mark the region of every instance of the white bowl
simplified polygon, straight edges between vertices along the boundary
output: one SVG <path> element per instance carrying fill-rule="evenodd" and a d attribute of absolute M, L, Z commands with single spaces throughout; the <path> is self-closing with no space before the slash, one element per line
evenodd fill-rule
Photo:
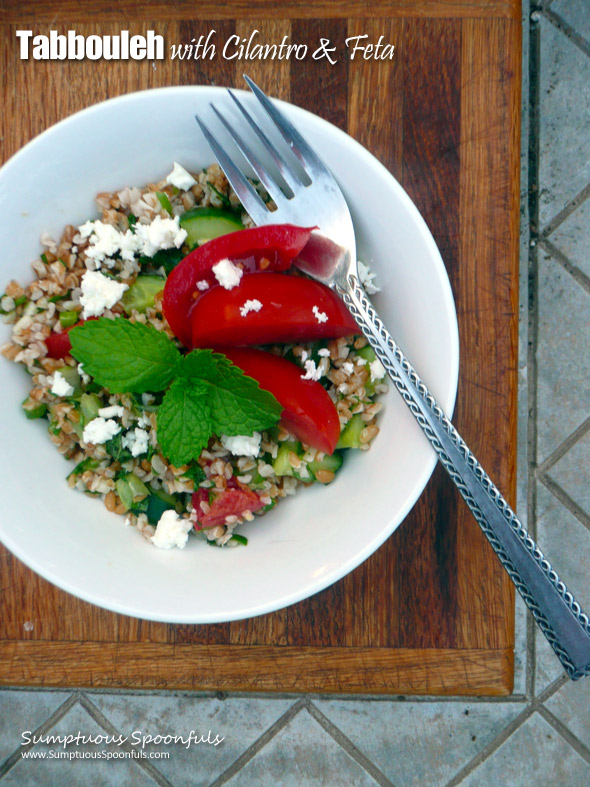
<path fill-rule="evenodd" d="M 28 392 L 28 377 L 22 368 L 1 359 L 0 374 L 3 405 L 0 416 L 4 448 L 0 458 L 1 540 L 19 559 L 48 580 L 76 596 L 116 612 L 157 621 L 199 623 L 228 621 L 267 613 L 306 598 L 346 575 L 379 547 L 400 524 L 420 495 L 435 465 L 434 453 L 399 396 L 393 389 L 385 399 L 379 423 L 381 432 L 368 453 L 352 451 L 333 485 L 303 489 L 266 516 L 241 529 L 250 539 L 247 548 L 215 549 L 194 538 L 184 550 L 159 551 L 96 500 L 68 489 L 65 477 L 70 468 L 48 440 L 45 421 L 28 422 L 19 407 Z M 94 194 L 161 179 L 175 160 L 195 171 L 215 160 L 194 123 L 195 111 L 208 115 L 210 100 L 229 101 L 224 89 L 204 87 L 172 87 L 130 94 L 88 108 L 54 126 L 29 143 L 0 170 L 0 212 L 3 228 L 1 287 L 13 277 L 25 284 L 31 279 L 30 263 L 40 252 L 39 235 L 46 231 L 58 237 L 66 223 L 79 223 L 96 214 Z M 458 376 L 458 333 L 453 299 L 445 268 L 428 228 L 402 187 L 370 153 L 340 130 L 300 108 L 281 103 L 283 109 L 335 173 L 348 200 L 355 224 L 359 257 L 371 265 L 383 290 L 373 300 L 390 330 L 447 412 L 453 410 Z M 2 343 L 10 338 L 9 326 L 2 326 Z"/>

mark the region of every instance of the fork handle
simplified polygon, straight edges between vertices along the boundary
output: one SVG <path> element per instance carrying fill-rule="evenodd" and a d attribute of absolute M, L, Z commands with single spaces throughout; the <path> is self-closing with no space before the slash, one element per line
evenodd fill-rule
<path fill-rule="evenodd" d="M 354 274 L 348 272 L 345 285 L 336 283 L 335 289 L 344 301 L 390 376 L 397 389 L 413 414 L 454 482 L 536 621 L 559 658 L 569 677 L 574 680 L 590 673 L 590 621 L 574 597 L 565 586 L 461 437 L 388 332 Z"/>

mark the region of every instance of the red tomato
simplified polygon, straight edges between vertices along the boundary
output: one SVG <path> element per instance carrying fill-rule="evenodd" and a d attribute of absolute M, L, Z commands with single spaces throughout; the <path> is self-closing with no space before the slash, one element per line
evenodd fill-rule
<path fill-rule="evenodd" d="M 194 301 L 200 294 L 196 283 L 205 280 L 210 286 L 216 285 L 217 281 L 212 273 L 213 266 L 223 259 L 228 258 L 243 265 L 245 269 L 254 270 L 264 267 L 276 271 L 287 270 L 306 244 L 313 228 L 302 228 L 291 225 L 269 225 L 239 231 L 216 238 L 195 249 L 176 266 L 168 276 L 164 290 L 163 301 L 163 312 L 173 332 L 188 347 L 190 343 L 190 325 L 187 318 L 188 312 Z"/>
<path fill-rule="evenodd" d="M 359 328 L 339 297 L 326 286 L 310 279 L 275 273 L 258 273 L 243 277 L 239 285 L 229 290 L 218 286 L 205 293 L 194 305 L 190 314 L 193 347 L 210 347 L 218 345 L 243 346 L 285 342 L 313 341 L 322 338 L 334 338 L 359 333 Z M 259 311 L 250 310 L 244 316 L 241 311 L 248 300 L 261 302 Z"/>
<path fill-rule="evenodd" d="M 48 356 L 56 359 L 65 357 L 70 354 L 71 348 L 71 342 L 69 336 L 69 331 L 73 328 L 84 324 L 87 320 L 82 320 L 71 326 L 59 333 L 51 333 L 45 340 L 48 352 Z M 95 317 L 90 317 L 91 320 L 96 319 Z"/>
<path fill-rule="evenodd" d="M 332 454 L 340 435 L 340 423 L 336 407 L 326 391 L 319 382 L 303 379 L 301 368 L 284 358 L 261 350 L 240 348 L 221 348 L 217 350 L 223 353 L 248 376 L 258 381 L 260 387 L 272 393 L 284 409 L 280 420 L 285 428 L 303 442 L 327 454 Z"/>
<path fill-rule="evenodd" d="M 45 341 L 47 348 L 47 355 L 52 358 L 58 359 L 63 358 L 69 354 L 71 349 L 71 344 L 67 329 L 65 330 L 60 333 L 53 333 L 46 337 Z"/>
<path fill-rule="evenodd" d="M 220 491 L 212 490 L 212 499 L 209 503 L 209 490 L 200 488 L 193 494 L 192 499 L 193 506 L 197 513 L 197 522 L 194 529 L 199 530 L 224 524 L 227 516 L 241 516 L 245 510 L 252 512 L 256 511 L 265 506 L 260 497 L 253 491 L 233 478 L 228 481 L 227 489 Z M 209 510 L 205 513 L 201 506 L 201 501 L 209 505 Z"/>

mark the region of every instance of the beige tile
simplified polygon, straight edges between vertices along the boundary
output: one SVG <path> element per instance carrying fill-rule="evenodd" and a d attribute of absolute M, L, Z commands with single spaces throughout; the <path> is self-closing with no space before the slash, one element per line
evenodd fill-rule
<path fill-rule="evenodd" d="M 590 764 L 580 757 L 566 742 L 539 714 L 535 713 L 495 752 L 461 782 L 461 787 L 486 787 L 496 785 L 503 787 L 548 787 L 559 785 L 570 787 L 586 787 L 590 782 Z"/>
<path fill-rule="evenodd" d="M 590 682 L 587 678 L 574 682 L 569 681 L 545 703 L 546 707 L 571 730 L 574 735 L 590 749 Z"/>
<path fill-rule="evenodd" d="M 298 714 L 227 783 L 233 787 L 259 785 L 263 787 L 277 785 L 284 787 L 340 787 L 351 785 L 355 787 L 370 787 L 377 783 L 304 709 Z"/>
<path fill-rule="evenodd" d="M 590 199 L 586 199 L 550 236 L 549 240 L 581 271 L 590 279 Z"/>
<path fill-rule="evenodd" d="M 590 573 L 590 532 L 539 482 L 537 492 L 538 543 L 561 578 L 586 610 L 590 610 L 590 587 L 588 580 Z M 539 693 L 564 673 L 560 663 L 539 630 L 537 634 L 536 675 L 536 693 Z"/>
<path fill-rule="evenodd" d="M 0 690 L 0 764 L 9 756 L 20 747 L 24 740 L 22 736 L 23 732 L 28 731 L 33 732 L 49 718 L 71 695 L 67 692 L 56 692 L 28 690 Z"/>
<path fill-rule="evenodd" d="M 571 26 L 576 33 L 584 38 L 590 47 L 590 17 L 587 0 L 553 0 L 550 7 L 552 12 L 559 15 L 567 24 Z"/>
<path fill-rule="evenodd" d="M 370 760 L 396 785 L 407 787 L 436 787 L 444 785 L 504 730 L 524 709 L 524 703 L 502 703 L 438 702 L 354 701 L 324 700 L 313 703 Z"/>
<path fill-rule="evenodd" d="M 17 787 L 53 787 L 64 784 L 68 787 L 86 787 L 90 785 L 108 785 L 112 787 L 139 785 L 149 787 L 158 783 L 136 763 L 135 759 L 109 759 L 97 757 L 101 751 L 116 754 L 120 751 L 116 746 L 100 744 L 71 744 L 65 748 L 61 742 L 48 745 L 40 743 L 31 751 L 40 754 L 45 753 L 47 757 L 22 759 L 4 776 L 3 785 L 13 785 Z M 80 705 L 75 705 L 51 730 L 48 734 L 58 736 L 76 735 L 79 731 L 82 735 L 91 736 L 106 735 L 105 731 L 92 719 Z M 64 753 L 72 755 L 72 759 L 61 758 Z"/>
<path fill-rule="evenodd" d="M 294 704 L 295 700 L 240 698 L 216 699 L 185 696 L 174 697 L 158 695 L 144 696 L 96 694 L 90 696 L 92 703 L 123 733 L 131 737 L 135 731 L 143 736 L 170 735 L 185 739 L 171 744 L 147 744 L 145 751 L 168 751 L 171 758 L 158 761 L 157 768 L 176 785 L 208 785 L 229 767 L 250 746 Z M 191 730 L 213 743 L 188 741 Z M 216 738 L 224 739 L 215 745 Z"/>
<path fill-rule="evenodd" d="M 590 180 L 590 136 L 587 131 L 590 121 L 590 60 L 568 38 L 542 16 L 540 23 L 541 34 L 540 91 L 540 141 L 539 193 L 541 226 L 546 225 Z"/>
<path fill-rule="evenodd" d="M 548 475 L 559 484 L 562 488 L 586 513 L 590 515 L 590 432 L 587 432 L 565 455 L 560 461 L 549 470 Z M 590 402 L 587 413 L 590 417 Z"/>
<path fill-rule="evenodd" d="M 555 260 L 539 249 L 539 319 L 537 361 L 538 365 L 537 404 L 538 462 L 543 462 L 589 415 L 590 390 L 590 295 Z"/>

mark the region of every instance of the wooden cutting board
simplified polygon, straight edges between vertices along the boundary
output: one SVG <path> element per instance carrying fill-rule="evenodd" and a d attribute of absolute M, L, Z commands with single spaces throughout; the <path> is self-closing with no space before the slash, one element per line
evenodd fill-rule
<path fill-rule="evenodd" d="M 461 343 L 460 385 L 455 420 L 460 431 L 511 502 L 515 499 L 520 71 L 520 10 L 518 0 L 456 0 L 361 2 L 238 0 L 231 2 L 141 2 L 6 0 L 0 2 L 2 97 L 2 160 L 6 159 L 32 137 L 74 111 L 112 96 L 140 89 L 173 84 L 239 84 L 244 70 L 271 95 L 299 104 L 344 129 L 374 153 L 404 185 L 429 225 L 447 266 L 457 305 Z M 0 550 L 0 682 L 7 685 L 72 686 L 279 691 L 454 694 L 506 694 L 511 691 L 513 668 L 513 590 L 502 568 L 444 472 L 439 467 L 407 520 L 373 556 L 346 578 L 314 597 L 279 612 L 244 621 L 217 625 L 166 625 L 126 618 L 84 603 L 40 579 L 5 550 Z M 241 40 L 259 30 L 259 41 L 307 43 L 312 52 L 325 37 L 337 48 L 338 60 L 247 61 L 221 58 L 148 62 L 20 60 L 16 29 L 117 35 L 124 29 L 136 35 L 151 29 L 165 37 L 167 47 L 214 31 L 218 44 L 237 34 Z M 358 35 L 396 45 L 393 60 L 350 59 L 344 39 Z"/>

